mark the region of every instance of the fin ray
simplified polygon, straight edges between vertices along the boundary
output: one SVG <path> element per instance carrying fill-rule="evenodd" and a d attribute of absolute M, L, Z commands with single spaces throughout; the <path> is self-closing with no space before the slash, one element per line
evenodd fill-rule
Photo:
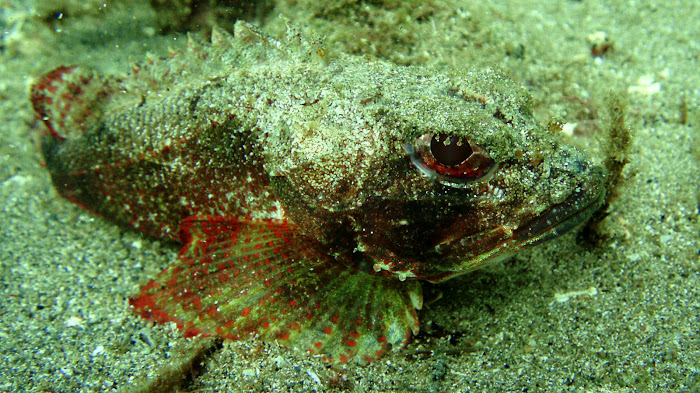
<path fill-rule="evenodd" d="M 46 126 L 50 135 L 59 140 L 74 139 L 78 137 L 95 124 L 102 115 L 99 102 L 112 93 L 111 84 L 105 79 L 82 67 L 73 66 L 56 68 L 39 79 L 32 87 L 30 94 L 34 109 Z"/>
<path fill-rule="evenodd" d="M 315 354 L 322 354 L 331 362 L 343 363 L 353 359 L 361 363 L 372 360 L 391 348 L 404 345 L 412 333 L 417 333 L 416 297 L 420 297 L 420 285 L 416 282 L 406 282 L 374 276 L 344 265 L 323 252 L 323 248 L 312 239 L 300 235 L 294 225 L 284 220 L 242 220 L 220 217 L 192 217 L 182 222 L 182 236 L 186 243 L 181 252 L 179 261 L 146 286 L 132 304 L 144 317 L 161 322 L 175 322 L 188 335 L 204 334 L 236 339 L 252 335 Z"/>

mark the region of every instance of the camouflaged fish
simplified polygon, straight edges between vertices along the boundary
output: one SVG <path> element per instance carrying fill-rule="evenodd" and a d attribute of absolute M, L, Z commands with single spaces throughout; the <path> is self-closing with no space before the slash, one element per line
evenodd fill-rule
<path fill-rule="evenodd" d="M 102 77 L 79 67 L 60 67 L 38 80 L 31 90 L 32 102 L 47 129 L 42 148 L 53 182 L 64 197 L 97 214 L 150 235 L 183 243 L 179 258 L 130 301 L 134 309 L 147 319 L 176 323 L 186 336 L 207 335 L 236 339 L 254 336 L 326 358 L 329 362 L 371 361 L 391 348 L 401 348 L 418 329 L 417 311 L 422 305 L 420 279 L 438 283 L 510 256 L 526 247 L 557 236 L 587 220 L 604 201 L 604 172 L 571 147 L 560 146 L 533 118 L 527 93 L 493 69 L 446 74 L 343 54 L 330 60 L 319 40 L 305 38 L 291 26 L 283 39 L 269 38 L 247 23 L 237 22 L 233 36 L 215 28 L 210 44 L 191 39 L 187 50 L 164 59 L 151 59 L 124 77 Z"/>

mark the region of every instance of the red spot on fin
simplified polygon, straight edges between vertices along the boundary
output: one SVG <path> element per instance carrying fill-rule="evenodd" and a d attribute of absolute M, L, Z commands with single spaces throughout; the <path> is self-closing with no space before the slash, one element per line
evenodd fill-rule
<path fill-rule="evenodd" d="M 401 347 L 410 335 L 417 332 L 415 298 L 421 296 L 419 283 L 376 276 L 344 265 L 328 254 L 322 244 L 300 234 L 294 225 L 284 220 L 243 220 L 221 217 L 193 217 L 183 220 L 181 237 L 185 245 L 180 252 L 180 260 L 143 288 L 140 295 L 131 300 L 131 304 L 143 317 L 160 322 L 174 321 L 190 335 L 194 333 L 241 338 L 257 333 L 262 340 L 277 341 L 303 352 L 320 353 L 331 362 L 370 361 L 392 347 Z M 220 280 L 222 273 L 231 279 Z"/>
<path fill-rule="evenodd" d="M 59 67 L 46 74 L 33 84 L 30 94 L 32 103 L 35 111 L 47 128 L 48 134 L 60 140 L 75 138 L 81 135 L 98 121 L 102 114 L 100 101 L 112 93 L 113 88 L 107 80 L 84 68 L 73 66 L 71 67 Z"/>

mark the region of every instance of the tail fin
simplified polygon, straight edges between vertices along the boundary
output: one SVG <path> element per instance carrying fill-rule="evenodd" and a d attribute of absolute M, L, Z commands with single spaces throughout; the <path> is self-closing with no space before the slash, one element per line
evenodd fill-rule
<path fill-rule="evenodd" d="M 75 138 L 81 135 L 98 121 L 102 114 L 100 101 L 109 95 L 113 90 L 105 79 L 82 67 L 73 66 L 69 67 L 59 67 L 44 75 L 32 86 L 30 94 L 32 103 L 35 111 L 47 128 L 47 134 L 56 139 L 61 141 Z"/>

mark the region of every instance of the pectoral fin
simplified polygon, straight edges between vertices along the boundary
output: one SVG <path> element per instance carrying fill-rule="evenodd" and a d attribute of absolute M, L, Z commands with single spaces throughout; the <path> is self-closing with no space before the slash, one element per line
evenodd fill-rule
<path fill-rule="evenodd" d="M 372 275 L 341 264 L 335 258 L 324 253 L 322 245 L 300 234 L 293 224 L 283 220 L 242 220 L 220 217 L 192 217 L 182 222 L 184 246 L 178 261 L 145 286 L 140 295 L 131 300 L 131 304 L 143 317 L 160 322 L 174 322 L 189 336 L 201 334 L 236 339 L 257 335 L 263 340 L 276 341 L 283 345 L 314 354 L 321 354 L 330 362 L 343 363 L 353 359 L 361 363 L 369 361 L 381 355 L 390 348 L 404 345 L 412 332 L 417 334 L 418 326 L 416 308 L 420 308 L 421 291 L 418 282 L 405 282 Z"/>

